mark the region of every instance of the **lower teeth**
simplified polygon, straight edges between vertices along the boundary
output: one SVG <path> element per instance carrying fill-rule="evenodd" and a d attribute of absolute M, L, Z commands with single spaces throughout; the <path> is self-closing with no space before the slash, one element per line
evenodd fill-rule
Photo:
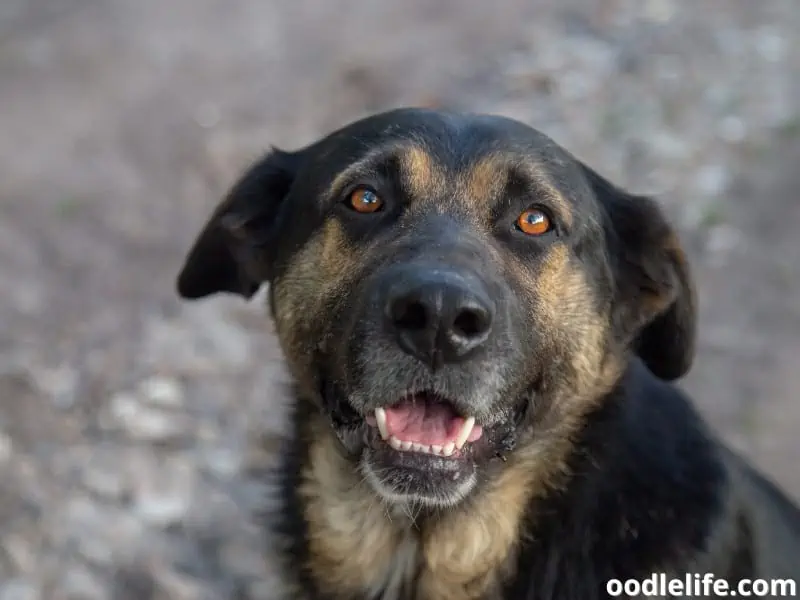
<path fill-rule="evenodd" d="M 388 441 L 389 445 L 396 450 L 401 451 L 405 451 L 421 453 L 447 457 L 451 456 L 455 452 L 456 447 L 454 442 L 448 442 L 445 446 L 433 445 L 425 445 L 407 441 L 402 441 L 397 438 L 392 436 Z"/>

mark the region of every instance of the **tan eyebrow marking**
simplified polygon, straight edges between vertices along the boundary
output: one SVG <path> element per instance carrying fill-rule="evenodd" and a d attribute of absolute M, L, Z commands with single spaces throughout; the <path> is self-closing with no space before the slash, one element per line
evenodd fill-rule
<path fill-rule="evenodd" d="M 434 196 L 444 188 L 446 180 L 446 175 L 430 154 L 423 148 L 415 144 L 408 146 L 401 151 L 400 158 L 401 175 L 408 190 L 413 198 L 421 198 Z"/>
<path fill-rule="evenodd" d="M 342 193 L 344 187 L 356 179 L 370 175 L 371 167 L 395 159 L 399 162 L 400 176 L 410 195 L 415 198 L 429 197 L 445 188 L 446 177 L 441 167 L 437 165 L 433 157 L 420 145 L 406 141 L 401 141 L 375 150 L 368 153 L 341 171 L 334 179 L 328 188 L 324 197 L 329 198 Z"/>
<path fill-rule="evenodd" d="M 523 175 L 525 179 L 531 182 L 533 190 L 539 195 L 545 197 L 550 205 L 552 205 L 566 225 L 571 226 L 573 219 L 573 214 L 569 203 L 549 177 L 544 163 L 537 163 L 523 157 L 499 153 L 485 156 L 472 165 L 464 175 L 464 201 L 474 212 L 483 212 L 508 184 L 512 173 L 516 172 Z"/>
<path fill-rule="evenodd" d="M 471 166 L 465 176 L 465 201 L 474 209 L 478 209 L 487 205 L 507 184 L 509 172 L 509 158 L 502 155 L 494 154 L 482 158 Z"/>

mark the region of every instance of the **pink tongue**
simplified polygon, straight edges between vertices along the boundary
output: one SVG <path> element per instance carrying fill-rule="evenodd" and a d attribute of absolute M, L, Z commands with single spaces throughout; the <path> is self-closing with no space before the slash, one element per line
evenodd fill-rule
<path fill-rule="evenodd" d="M 443 446 L 450 442 L 455 442 L 464 423 L 464 419 L 458 416 L 445 404 L 437 403 L 405 401 L 398 405 L 385 408 L 387 433 L 403 441 L 415 442 L 419 444 Z M 470 436 L 470 441 L 480 436 L 480 428 L 476 426 Z"/>

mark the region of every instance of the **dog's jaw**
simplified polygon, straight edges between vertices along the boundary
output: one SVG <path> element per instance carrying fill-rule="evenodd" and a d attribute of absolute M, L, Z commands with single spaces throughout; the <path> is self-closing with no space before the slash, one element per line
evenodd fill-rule
<path fill-rule="evenodd" d="M 409 512 L 415 511 L 418 507 L 442 509 L 452 508 L 464 500 L 475 489 L 477 482 L 477 477 L 474 471 L 469 473 L 464 477 L 460 477 L 458 472 L 454 473 L 460 480 L 451 483 L 445 488 L 441 487 L 426 494 L 410 492 L 398 492 L 397 487 L 388 484 L 386 478 L 378 474 L 380 471 L 373 462 L 365 458 L 360 463 L 360 469 L 364 477 L 381 500 L 393 506 Z"/>
<path fill-rule="evenodd" d="M 449 404 L 432 398 L 429 394 L 416 394 L 387 407 L 379 406 L 366 420 L 371 427 L 370 443 L 365 449 L 361 462 L 361 469 L 366 479 L 382 499 L 392 504 L 446 508 L 456 505 L 470 493 L 476 484 L 475 466 L 470 445 L 480 439 L 483 432 L 475 417 L 458 415 Z"/>
<path fill-rule="evenodd" d="M 506 458 L 513 449 L 529 405 L 526 398 L 504 411 L 503 419 L 490 423 L 480 422 L 478 417 L 459 412 L 451 402 L 425 392 L 404 395 L 400 401 L 377 407 L 365 415 L 350 406 L 346 394 L 337 400 L 329 397 L 324 404 L 323 414 L 343 453 L 351 462 L 353 471 L 358 472 L 374 493 L 386 506 L 407 507 L 412 509 L 449 510 L 475 493 L 480 485 L 479 473 Z M 337 394 L 335 387 L 327 386 L 327 394 Z"/>

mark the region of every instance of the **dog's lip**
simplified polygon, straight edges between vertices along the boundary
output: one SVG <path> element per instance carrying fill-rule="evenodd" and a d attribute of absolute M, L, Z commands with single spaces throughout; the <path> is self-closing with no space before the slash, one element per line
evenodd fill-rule
<path fill-rule="evenodd" d="M 437 395 L 423 392 L 405 396 L 393 404 L 377 407 L 372 414 L 367 415 L 365 419 L 368 425 L 378 429 L 381 439 L 395 450 L 403 452 L 414 452 L 449 458 L 459 458 L 466 444 L 480 439 L 484 428 L 476 422 L 474 415 L 463 416 L 457 412 L 452 402 Z"/>

